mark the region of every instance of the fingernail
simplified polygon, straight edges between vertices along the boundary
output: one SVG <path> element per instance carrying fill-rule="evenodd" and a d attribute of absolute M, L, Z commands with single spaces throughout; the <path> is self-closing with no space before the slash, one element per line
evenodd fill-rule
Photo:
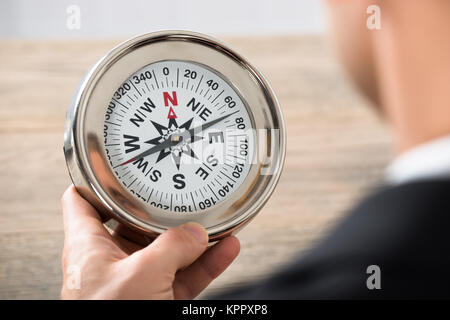
<path fill-rule="evenodd" d="M 189 222 L 183 225 L 182 224 L 182 228 L 187 231 L 194 235 L 195 237 L 200 243 L 205 244 L 208 242 L 208 236 L 205 229 L 199 224 L 193 222 Z"/>

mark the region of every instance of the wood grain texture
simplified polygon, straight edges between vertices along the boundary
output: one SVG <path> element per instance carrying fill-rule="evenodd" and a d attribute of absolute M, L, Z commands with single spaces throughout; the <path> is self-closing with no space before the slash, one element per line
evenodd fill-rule
<path fill-rule="evenodd" d="M 233 265 L 206 290 L 206 294 L 247 281 L 256 281 L 286 262 L 295 254 L 301 254 L 322 237 L 344 214 L 346 209 L 381 179 L 384 167 L 390 158 L 390 138 L 385 128 L 375 114 L 347 83 L 332 56 L 325 40 L 320 37 L 289 37 L 233 38 L 223 40 L 245 56 L 263 72 L 276 92 L 284 112 L 288 133 L 288 147 L 284 173 L 274 194 L 263 210 L 239 235 L 242 245 L 241 254 Z M 1 40 L 0 45 L 0 298 L 13 299 L 17 298 L 46 299 L 58 298 L 61 284 L 60 255 L 63 240 L 60 197 L 70 182 L 66 168 L 62 150 L 65 113 L 73 92 L 81 78 L 92 64 L 119 41 L 27 41 Z"/>

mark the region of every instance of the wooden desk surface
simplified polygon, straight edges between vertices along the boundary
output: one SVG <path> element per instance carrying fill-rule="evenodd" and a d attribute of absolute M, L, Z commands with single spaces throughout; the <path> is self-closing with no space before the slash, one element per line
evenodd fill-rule
<path fill-rule="evenodd" d="M 303 37 L 233 38 L 224 40 L 258 67 L 266 76 L 276 92 L 284 112 L 288 133 L 288 149 L 284 173 L 274 194 L 266 206 L 248 227 L 239 234 L 242 244 L 241 254 L 233 265 L 206 290 L 218 290 L 243 281 L 256 280 L 287 261 L 296 253 L 306 250 L 325 233 L 342 216 L 346 209 L 372 185 L 380 180 L 384 167 L 390 158 L 390 138 L 385 128 L 363 100 L 355 94 L 342 75 L 323 38 L 314 36 Z M 70 182 L 66 168 L 62 150 L 65 113 L 73 91 L 83 75 L 94 62 L 119 41 L 29 41 L 1 40 L 0 48 L 0 298 L 58 298 L 61 285 L 60 257 L 63 241 L 60 197 Z"/>

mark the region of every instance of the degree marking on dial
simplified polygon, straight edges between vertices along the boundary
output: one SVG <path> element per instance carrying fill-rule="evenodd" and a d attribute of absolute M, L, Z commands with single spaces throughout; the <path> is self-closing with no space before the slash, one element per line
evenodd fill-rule
<path fill-rule="evenodd" d="M 120 127 L 122 125 L 108 121 L 105 121 L 105 123 L 106 123 L 118 126 Z"/>
<path fill-rule="evenodd" d="M 148 203 L 151 197 L 154 190 L 152 187 L 152 191 L 151 191 L 149 196 L 146 202 Z"/>
<path fill-rule="evenodd" d="M 135 100 L 131 98 L 132 97 L 128 94 L 125 95 L 134 103 L 135 103 Z"/>
<path fill-rule="evenodd" d="M 202 75 L 198 83 L 197 88 L 196 88 L 195 92 L 196 94 L 200 86 L 202 80 L 204 76 L 205 75 Z"/>
<path fill-rule="evenodd" d="M 197 212 L 197 210 L 196 206 L 193 196 L 191 191 L 190 193 L 194 207 L 194 208 Z"/>
<path fill-rule="evenodd" d="M 111 155 L 111 158 L 122 154 L 119 154 L 121 153 L 117 154 Z"/>
<path fill-rule="evenodd" d="M 152 71 L 154 78 L 156 84 L 158 89 L 159 89 L 159 85 L 154 71 L 153 69 Z"/>
<path fill-rule="evenodd" d="M 142 95 L 135 85 L 131 79 L 130 82 L 138 94 L 142 97 Z"/>
<path fill-rule="evenodd" d="M 116 99 L 114 98 L 111 99 L 113 100 L 128 110 L 129 110 L 129 107 L 126 106 Z"/>
<path fill-rule="evenodd" d="M 218 197 L 210 186 L 209 184 L 207 185 L 211 191 L 217 199 L 218 200 L 220 199 Z"/>
<path fill-rule="evenodd" d="M 220 169 L 220 173 L 226 177 L 234 183 L 236 183 L 236 181 L 226 174 L 221 170 Z"/>
<path fill-rule="evenodd" d="M 124 174 L 122 175 L 122 179 L 123 178 L 131 172 L 131 169 L 128 170 L 130 171 L 128 171 Z"/>
<path fill-rule="evenodd" d="M 243 136 L 247 136 L 247 134 L 231 134 L 227 136 L 233 137 L 234 135 L 234 137 Z"/>
<path fill-rule="evenodd" d="M 231 156 L 235 158 L 240 160 L 245 161 L 245 159 L 243 158 L 241 158 L 235 155 L 231 154 L 226 154 L 229 156 Z"/>
<path fill-rule="evenodd" d="M 217 98 L 213 98 L 215 99 L 210 103 L 214 103 L 219 96 L 225 91 L 223 89 L 216 97 Z"/>

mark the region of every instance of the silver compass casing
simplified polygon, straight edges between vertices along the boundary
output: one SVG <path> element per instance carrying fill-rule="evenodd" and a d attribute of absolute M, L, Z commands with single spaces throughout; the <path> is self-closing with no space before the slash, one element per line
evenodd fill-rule
<path fill-rule="evenodd" d="M 211 242 L 235 233 L 250 221 L 260 210 L 272 194 L 281 174 L 284 162 L 286 149 L 286 132 L 281 110 L 275 95 L 267 82 L 259 72 L 241 56 L 217 40 L 202 34 L 185 31 L 162 31 L 138 36 L 115 47 L 96 63 L 83 79 L 74 94 L 67 113 L 64 138 L 64 152 L 70 176 L 79 193 L 97 209 L 104 220 L 113 225 L 118 223 L 128 231 L 134 231 L 150 238 L 154 238 L 167 229 L 192 220 L 205 226 Z M 103 143 L 103 121 L 108 102 L 121 83 L 137 70 L 149 64 L 164 60 L 178 60 L 189 61 L 206 65 L 220 74 L 231 83 L 245 102 L 254 125 L 257 144 L 253 162 L 244 183 L 227 199 L 215 206 L 200 212 L 190 213 L 173 213 L 145 204 L 129 192 L 115 177 L 106 158 Z"/>

